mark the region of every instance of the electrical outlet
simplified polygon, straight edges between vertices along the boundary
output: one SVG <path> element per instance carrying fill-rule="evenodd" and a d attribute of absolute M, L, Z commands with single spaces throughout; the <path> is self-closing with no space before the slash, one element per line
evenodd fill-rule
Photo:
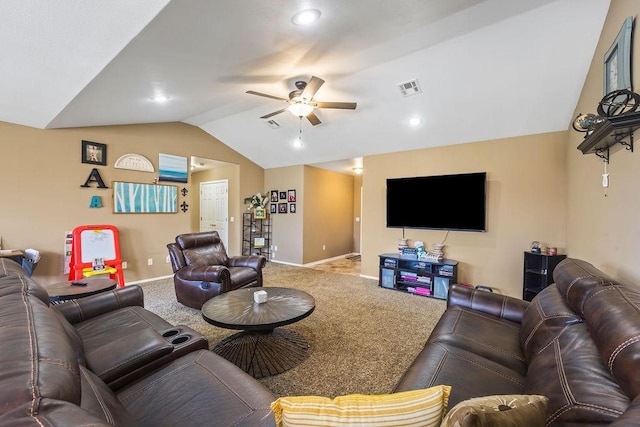
<path fill-rule="evenodd" d="M 123 261 L 121 267 L 122 265 L 122 269 L 127 269 L 128 265 L 126 261 Z"/>
<path fill-rule="evenodd" d="M 153 259 L 151 258 L 149 258 L 148 261 L 147 260 L 149 266 L 153 265 Z"/>
<path fill-rule="evenodd" d="M 168 254 L 166 257 L 166 261 L 164 262 L 169 263 L 170 263 L 170 257 Z"/>

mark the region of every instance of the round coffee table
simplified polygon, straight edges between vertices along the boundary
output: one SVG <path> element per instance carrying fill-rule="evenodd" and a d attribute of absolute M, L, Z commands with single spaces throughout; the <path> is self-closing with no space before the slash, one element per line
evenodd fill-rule
<path fill-rule="evenodd" d="M 85 278 L 77 280 L 62 282 L 47 285 L 43 285 L 49 295 L 50 302 L 53 304 L 61 303 L 69 300 L 81 298 L 115 289 L 117 285 L 117 281 L 110 278 Z M 87 283 L 85 286 L 80 286 L 72 285 L 73 282 Z"/>
<path fill-rule="evenodd" d="M 309 346 L 305 338 L 297 332 L 279 327 L 299 321 L 309 316 L 315 310 L 315 299 L 307 293 L 296 289 L 277 287 L 242 288 L 221 294 L 206 302 L 201 309 L 204 320 L 212 325 L 229 329 L 243 330 L 224 339 L 213 348 L 214 352 L 235 364 L 255 378 L 259 378 L 279 374 L 296 366 L 306 358 Z M 260 290 L 267 291 L 267 302 L 259 304 L 254 302 L 254 293 Z"/>

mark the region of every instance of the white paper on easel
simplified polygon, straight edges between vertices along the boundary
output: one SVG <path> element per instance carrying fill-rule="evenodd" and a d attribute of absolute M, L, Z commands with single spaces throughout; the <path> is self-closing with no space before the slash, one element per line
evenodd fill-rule
<path fill-rule="evenodd" d="M 89 263 L 98 258 L 106 260 L 112 260 L 116 258 L 115 239 L 113 230 L 109 229 L 91 229 L 87 230 L 83 230 L 80 235 L 81 239 L 81 259 L 83 263 Z"/>

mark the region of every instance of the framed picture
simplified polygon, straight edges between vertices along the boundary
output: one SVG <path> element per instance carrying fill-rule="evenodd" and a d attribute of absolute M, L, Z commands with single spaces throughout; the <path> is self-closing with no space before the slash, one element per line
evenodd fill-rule
<path fill-rule="evenodd" d="M 286 192 L 282 191 L 283 192 L 279 192 L 279 199 L 282 200 L 286 200 L 287 196 Z"/>
<path fill-rule="evenodd" d="M 292 189 L 288 190 L 288 202 L 296 202 L 296 191 L 295 189 Z"/>
<path fill-rule="evenodd" d="M 296 204 L 294 203 L 290 203 L 289 206 L 289 212 L 291 213 L 295 213 L 296 211 Z"/>
<path fill-rule="evenodd" d="M 265 219 L 266 217 L 266 209 L 263 207 L 256 207 L 254 210 L 254 218 L 257 219 Z"/>
<path fill-rule="evenodd" d="M 187 157 L 159 153 L 159 181 L 166 181 L 184 183 L 188 183 L 188 162 Z"/>
<path fill-rule="evenodd" d="M 85 163 L 97 165 L 106 165 L 107 148 L 106 144 L 82 140 L 82 163 Z"/>
<path fill-rule="evenodd" d="M 270 206 L 270 213 L 273 214 L 277 213 L 277 204 L 275 203 L 271 203 Z"/>
<path fill-rule="evenodd" d="M 270 201 L 273 202 L 278 202 L 278 190 L 272 190 L 270 194 Z"/>
<path fill-rule="evenodd" d="M 178 187 L 171 185 L 150 184 L 122 182 L 113 182 L 113 213 L 176 213 L 178 210 Z"/>
<path fill-rule="evenodd" d="M 633 17 L 629 16 L 625 20 L 615 40 L 604 56 L 604 93 L 605 95 L 613 91 L 623 89 L 627 89 L 631 90 L 631 42 L 633 22 Z"/>
<path fill-rule="evenodd" d="M 286 214 L 287 212 L 287 203 L 279 203 L 278 206 L 278 212 Z"/>

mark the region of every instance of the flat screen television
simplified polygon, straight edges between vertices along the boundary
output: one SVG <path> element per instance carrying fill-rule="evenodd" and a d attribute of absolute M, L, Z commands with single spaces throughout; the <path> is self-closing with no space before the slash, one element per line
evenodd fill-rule
<path fill-rule="evenodd" d="M 486 232 L 486 172 L 472 173 L 387 179 L 386 206 L 387 228 L 412 228 Z"/>

